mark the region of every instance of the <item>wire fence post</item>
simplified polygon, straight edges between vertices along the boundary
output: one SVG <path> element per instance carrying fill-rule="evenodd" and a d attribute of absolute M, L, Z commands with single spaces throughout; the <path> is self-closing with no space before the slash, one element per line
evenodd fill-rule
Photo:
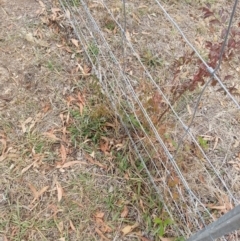
<path fill-rule="evenodd" d="M 238 205 L 230 211 L 217 220 L 206 227 L 202 230 L 198 232 L 187 240 L 188 241 L 212 241 L 227 234 L 228 234 L 233 231 L 240 229 L 240 205 Z"/>

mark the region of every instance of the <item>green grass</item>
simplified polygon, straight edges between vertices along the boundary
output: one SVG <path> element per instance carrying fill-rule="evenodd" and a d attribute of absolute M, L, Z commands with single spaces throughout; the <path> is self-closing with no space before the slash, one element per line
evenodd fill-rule
<path fill-rule="evenodd" d="M 157 56 L 153 54 L 150 50 L 145 50 L 143 54 L 142 55 L 142 62 L 148 66 L 150 67 L 154 67 L 161 66 L 163 65 L 163 61 Z"/>
<path fill-rule="evenodd" d="M 47 64 L 47 68 L 52 71 L 55 69 L 54 64 L 50 61 L 48 61 Z"/>
<path fill-rule="evenodd" d="M 156 224 L 157 230 L 154 232 L 156 233 L 161 237 L 163 237 L 165 233 L 167 227 L 168 227 L 173 224 L 173 221 L 169 218 L 163 220 L 159 218 L 155 218 L 154 221 L 155 226 Z"/>
<path fill-rule="evenodd" d="M 87 113 L 87 111 L 84 112 L 83 116 L 81 116 L 78 110 L 70 110 L 71 116 L 74 120 L 74 124 L 68 127 L 68 131 L 70 132 L 71 139 L 74 143 L 74 145 L 75 145 L 79 144 L 85 140 L 90 139 L 93 144 L 98 144 L 102 136 L 107 136 L 108 134 L 105 128 L 106 127 L 106 123 L 108 122 L 110 117 L 109 117 L 107 111 L 105 117 L 103 113 L 102 112 L 102 116 L 96 117 L 98 110 L 99 112 L 101 111 L 100 107 L 96 109 L 96 111 L 97 112 L 93 111 L 91 113 Z"/>
<path fill-rule="evenodd" d="M 147 186 L 148 180 L 142 162 L 132 155 L 133 155 L 129 148 L 129 143 L 127 140 L 120 150 L 112 150 L 112 165 L 117 178 L 123 178 L 124 181 L 124 185 L 116 186 L 110 183 L 109 184 L 105 192 L 96 195 L 94 203 L 98 202 L 103 203 L 104 209 L 109 215 L 111 225 L 114 226 L 122 220 L 130 225 L 134 223 L 134 219 L 121 219 L 121 212 L 125 202 L 132 207 L 134 207 L 142 213 L 139 203 L 144 203 L 145 210 L 142 214 L 142 224 L 148 231 L 151 235 L 155 236 L 156 240 L 160 240 L 159 238 L 162 234 L 162 230 L 166 231 L 172 224 L 166 222 L 161 225 L 156 223 L 151 215 L 154 209 L 161 216 L 163 206 L 161 202 L 159 202 L 157 194 Z M 117 140 L 122 134 L 114 131 L 107 131 L 106 126 L 107 122 L 113 123 L 114 115 L 111 110 L 103 100 L 101 100 L 101 104 L 95 100 L 90 101 L 91 105 L 85 108 L 82 116 L 78 110 L 70 110 L 71 116 L 74 120 L 74 121 L 68 129 L 69 132 L 74 145 L 79 146 L 85 140 L 89 140 L 86 145 L 81 147 L 89 153 L 96 151 L 102 136 L 115 139 Z M 91 195 L 91 191 L 95 190 L 96 187 L 92 186 L 90 183 L 91 176 L 79 174 L 81 186 L 85 187 L 88 196 Z M 136 128 L 139 128 L 140 124 L 130 114 L 130 120 Z M 104 156 L 100 154 L 96 154 L 99 158 L 104 160 Z M 124 179 L 127 172 L 129 176 L 129 180 Z M 130 159 L 136 160 L 133 167 Z"/>
<path fill-rule="evenodd" d="M 106 28 L 111 31 L 113 31 L 115 29 L 116 25 L 116 23 L 112 20 L 108 20 L 107 22 L 106 20 L 105 27 Z"/>
<path fill-rule="evenodd" d="M 92 43 L 89 44 L 88 48 L 88 52 L 91 58 L 92 58 L 95 62 L 97 58 L 99 53 L 99 49 L 97 45 L 96 44 L 92 42 Z"/>
<path fill-rule="evenodd" d="M 203 138 L 204 137 L 199 136 L 198 138 L 198 142 L 201 147 L 205 150 L 207 150 L 209 147 L 208 141 Z"/>
<path fill-rule="evenodd" d="M 65 1 L 62 1 L 63 5 L 66 7 L 70 6 L 68 5 L 72 6 L 79 7 L 81 3 L 81 0 L 69 0 L 71 1 L 67 0 L 63 0 Z"/>

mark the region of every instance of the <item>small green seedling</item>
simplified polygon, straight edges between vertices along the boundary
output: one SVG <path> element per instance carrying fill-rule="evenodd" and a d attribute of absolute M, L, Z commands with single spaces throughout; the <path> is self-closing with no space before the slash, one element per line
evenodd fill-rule
<path fill-rule="evenodd" d="M 187 240 L 183 237 L 177 237 L 177 238 L 173 240 L 175 241 L 185 241 Z"/>
<path fill-rule="evenodd" d="M 49 70 L 53 71 L 54 69 L 54 64 L 50 61 L 48 61 L 47 66 Z"/>
<path fill-rule="evenodd" d="M 153 53 L 149 50 L 147 50 L 142 56 L 142 61 L 147 65 L 151 67 L 161 66 L 162 64 L 162 60 L 155 55 L 153 55 Z"/>
<path fill-rule="evenodd" d="M 88 51 L 91 56 L 95 58 L 97 57 L 99 53 L 99 49 L 97 45 L 95 43 L 91 43 L 88 47 Z"/>
<path fill-rule="evenodd" d="M 198 139 L 199 144 L 202 148 L 206 150 L 207 148 L 208 150 L 208 141 L 203 138 L 204 137 L 199 136 Z"/>
<path fill-rule="evenodd" d="M 165 233 L 167 227 L 174 223 L 172 219 L 168 218 L 164 220 L 159 219 L 161 218 L 156 218 L 155 217 L 154 222 L 157 227 L 157 229 L 155 233 L 159 233 L 157 234 L 161 237 L 163 237 Z"/>
<path fill-rule="evenodd" d="M 108 30 L 113 31 L 114 30 L 116 26 L 114 21 L 107 21 L 105 25 L 105 26 Z"/>

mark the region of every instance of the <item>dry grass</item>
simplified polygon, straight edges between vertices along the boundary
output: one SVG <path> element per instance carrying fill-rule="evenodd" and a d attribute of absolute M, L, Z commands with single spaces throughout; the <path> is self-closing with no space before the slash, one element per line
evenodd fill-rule
<path fill-rule="evenodd" d="M 0 60 L 0 160 L 0 240 L 96 240 L 160 240 L 159 227 L 154 221 L 157 217 L 165 222 L 169 218 L 149 180 L 142 164 L 135 152 L 119 120 L 111 108 L 111 104 L 102 91 L 97 78 L 91 72 L 91 66 L 83 53 L 83 49 L 76 40 L 75 34 L 62 13 L 56 1 L 39 3 L 28 0 L 22 0 L 17 3 L 6 2 L 0 6 L 0 47 L 2 54 Z M 188 56 L 191 52 L 155 4 L 148 0 L 127 2 L 127 30 L 131 41 L 138 55 L 171 101 L 173 81 L 175 61 L 184 55 Z M 198 112 L 191 129 L 206 154 L 210 158 L 215 169 L 221 173 L 235 198 L 239 199 L 239 134 L 239 113 L 228 99 L 213 87 L 209 87 L 201 100 Z M 225 203 L 225 210 L 210 210 L 215 217 L 231 208 L 232 202 L 226 192 L 212 172 L 212 168 L 204 160 L 202 155 L 190 139 L 185 139 L 177 157 L 178 165 L 193 192 L 207 205 L 221 206 Z M 134 81 L 134 87 L 150 117 L 172 153 L 184 131 L 170 111 L 159 123 L 155 119 L 159 110 L 152 107 L 155 88 L 150 82 L 145 72 L 138 64 L 131 49 L 126 49 L 127 73 Z M 188 201 L 182 188 L 184 199 L 180 199 L 177 192 L 181 186 L 175 172 L 165 157 L 138 106 L 134 103 L 137 113 L 157 148 L 159 155 L 155 155 L 156 165 L 160 172 L 156 174 L 145 153 L 141 152 L 166 203 L 175 211 L 173 203 L 177 203 L 186 213 L 182 223 L 175 217 L 179 229 L 185 230 L 185 225 L 188 221 L 187 207 Z M 214 29 L 215 35 L 209 34 L 208 20 L 204 20 L 198 2 L 186 1 L 165 1 L 166 8 L 177 21 L 202 54 L 207 58 L 207 50 L 202 48 L 205 40 L 214 41 L 220 36 L 219 29 Z M 122 40 L 120 32 L 112 17 L 105 13 L 102 5 L 95 2 L 89 4 L 90 9 L 115 55 L 122 60 Z M 184 94 L 174 106 L 182 120 L 189 122 L 201 86 L 193 92 Z M 89 35 L 85 47 L 95 64 L 98 60 L 99 51 L 105 51 L 104 45 L 96 46 Z M 183 81 L 196 71 L 196 58 L 190 64 L 183 66 L 178 81 Z M 121 16 L 122 4 L 108 0 L 108 6 L 118 21 L 122 21 Z M 236 70 L 238 62 L 234 59 L 231 63 L 232 81 L 239 89 L 239 76 Z M 177 235 L 172 225 L 164 232 L 165 237 L 177 240 Z M 175 179 L 173 181 L 167 176 L 160 159 L 164 161 Z M 221 6 L 221 1 L 205 1 L 200 4 L 212 2 L 217 10 Z M 142 136 L 143 144 L 151 150 L 151 142 Z M 103 63 L 102 67 L 115 69 L 110 60 L 107 65 Z M 225 62 L 220 73 L 224 76 L 228 66 Z M 116 99 L 121 102 L 121 91 L 117 89 Z M 137 129 L 139 124 L 132 115 L 132 121 Z M 123 236 L 124 231 L 135 227 L 133 231 Z M 108 76 L 109 83 L 115 84 L 112 76 Z M 173 197 L 166 191 L 171 190 Z M 191 227 L 195 233 L 197 227 Z M 206 217 L 206 222 L 212 221 Z M 139 140 L 135 137 L 136 144 Z"/>
<path fill-rule="evenodd" d="M 159 133 L 172 154 L 176 152 L 176 147 L 184 133 L 184 129 L 170 110 L 162 119 L 158 118 L 166 106 L 161 96 L 136 58 L 139 57 L 171 103 L 182 121 L 189 124 L 199 95 L 202 89 L 200 85 L 192 92 L 186 91 L 176 102 L 172 91 L 173 87 L 189 80 L 197 70 L 198 66 L 197 58 L 191 55 L 192 51 L 186 44 L 172 25 L 168 22 L 160 9 L 153 0 L 126 2 L 126 8 L 127 38 L 135 49 L 136 53 L 127 45 L 125 52 L 125 69 L 135 92 Z M 202 153 L 190 137 L 186 137 L 183 142 L 176 158 L 178 166 L 193 193 L 197 196 L 203 205 L 208 208 L 214 217 L 218 217 L 239 203 L 239 176 L 238 172 L 239 152 L 239 125 L 239 111 L 230 99 L 217 86 L 208 86 L 199 104 L 197 114 L 191 127 L 191 131 L 203 151 Z M 191 232 L 195 232 L 200 228 L 193 225 L 189 219 L 198 220 L 197 212 L 205 212 L 202 208 L 189 210 L 188 206 L 194 205 L 176 174 L 172 165 L 160 147 L 133 94 L 123 83 L 117 80 L 122 78 L 119 73 L 120 69 L 109 53 L 108 46 L 122 65 L 123 61 L 122 48 L 123 42 L 121 32 L 116 23 L 123 23 L 122 3 L 114 1 L 104 1 L 112 16 L 100 2 L 88 2 L 88 6 L 105 39 L 102 38 L 84 10 L 78 17 L 79 10 L 75 10 L 74 14 L 78 22 L 78 32 L 87 27 L 93 31 L 93 36 L 85 31 L 83 35 L 88 43 L 95 43 L 99 49 L 93 62 L 96 66 L 100 65 L 109 95 L 117 108 L 121 105 L 119 112 L 132 132 L 133 139 L 139 146 L 140 151 L 154 177 L 162 195 L 178 222 L 179 228 L 189 233 L 186 226 L 190 228 Z M 219 10 L 223 9 L 227 17 L 231 11 L 231 4 L 219 1 L 165 1 L 164 5 L 166 9 L 181 27 L 188 38 L 207 61 L 209 51 L 206 47 L 206 41 L 217 43 L 222 41 L 222 29 L 226 23 L 210 25 L 211 18 L 204 19 L 201 7 L 212 5 L 211 8 L 219 19 Z M 219 74 L 222 79 L 228 74 L 232 75 L 231 80 L 223 80 L 226 87 L 235 86 L 237 90 L 234 96 L 239 102 L 239 72 L 236 58 L 239 52 L 235 49 L 233 58 L 223 62 Z M 159 173 L 154 172 L 154 167 L 147 162 L 147 155 L 143 148 L 144 147 L 153 152 L 155 147 L 157 153 L 153 158 Z M 191 58 L 189 63 L 182 63 L 177 78 L 173 78 L 177 72 L 176 62 L 181 61 L 181 57 Z M 134 132 L 134 127 L 139 130 L 141 125 L 149 135 L 152 143 L 142 134 L 141 130 Z M 232 26 L 237 27 L 239 20 L 239 8 Z M 215 174 L 220 174 L 222 180 L 229 189 L 229 193 Z M 128 110 L 129 120 L 125 119 L 123 108 Z M 204 213 L 206 224 L 213 220 Z M 177 205 L 181 209 L 182 221 L 177 213 Z M 134 116 L 133 109 L 140 119 L 140 124 Z M 219 212 L 210 207 L 223 207 Z M 156 107 L 156 100 L 162 103 Z M 206 161 L 206 155 L 210 162 Z M 170 188 L 170 194 L 166 193 Z M 172 173 L 170 178 L 168 172 Z"/>
<path fill-rule="evenodd" d="M 159 240 L 156 232 L 158 228 L 154 223 L 154 218 L 164 216 L 161 203 L 157 202 L 156 195 L 144 174 L 143 168 L 132 152 L 127 138 L 114 113 L 109 108 L 109 103 L 101 92 L 99 85 L 94 77 L 81 71 L 77 66 L 81 65 L 88 73 L 88 65 L 80 47 L 76 46 L 70 39 L 75 38 L 72 29 L 67 26 L 63 27 L 60 23 L 64 23 L 64 18 L 49 7 L 58 8 L 58 5 L 51 5 L 47 0 L 40 4 L 36 2 L 26 0 L 22 0 L 17 3 L 5 2 L 0 9 L 0 48 L 2 52 L 0 60 L 0 84 L 1 88 L 0 105 L 0 240 L 18 241 L 23 240 L 57 240 L 61 241 L 76 240 Z M 123 236 L 123 230 L 129 230 L 133 225 L 135 229 Z"/>

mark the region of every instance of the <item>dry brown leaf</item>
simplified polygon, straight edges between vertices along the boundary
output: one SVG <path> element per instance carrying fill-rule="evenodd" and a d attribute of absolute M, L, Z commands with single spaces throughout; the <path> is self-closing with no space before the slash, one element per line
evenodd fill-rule
<path fill-rule="evenodd" d="M 169 178 L 168 185 L 170 187 L 176 187 L 179 183 L 180 185 L 180 180 L 177 176 L 173 176 L 170 180 Z"/>
<path fill-rule="evenodd" d="M 77 101 L 76 100 L 74 97 L 70 96 L 68 96 L 67 99 L 67 104 L 68 108 L 73 101 Z"/>
<path fill-rule="evenodd" d="M 220 137 L 215 137 L 214 146 L 213 145 L 213 150 L 215 150 L 218 144 L 219 138 Z"/>
<path fill-rule="evenodd" d="M 31 190 L 35 199 L 36 198 L 38 197 L 38 193 L 35 187 L 30 183 L 28 185 Z"/>
<path fill-rule="evenodd" d="M 137 15 L 135 15 L 133 12 L 131 13 L 133 18 L 134 19 L 139 23 L 137 24 L 141 24 L 141 22 L 139 18 L 138 19 Z"/>
<path fill-rule="evenodd" d="M 83 107 L 84 107 L 82 103 L 78 103 L 80 115 L 84 114 L 83 113 Z"/>
<path fill-rule="evenodd" d="M 111 233 L 112 232 L 112 228 L 108 226 L 108 225 L 103 222 L 101 227 L 101 231 L 104 233 Z"/>
<path fill-rule="evenodd" d="M 103 218 L 105 214 L 106 213 L 99 211 L 101 212 L 98 212 L 94 215 L 96 219 L 97 218 L 103 219 Z"/>
<path fill-rule="evenodd" d="M 62 129 L 62 141 L 66 143 L 68 143 L 68 140 L 66 135 L 67 131 L 66 127 L 65 125 Z M 68 117 L 67 116 L 67 118 L 68 118 Z M 68 122 L 68 119 L 67 120 Z M 67 122 L 66 121 L 66 123 L 67 123 Z"/>
<path fill-rule="evenodd" d="M 27 118 L 24 122 L 21 123 L 22 130 L 24 134 L 26 131 L 26 125 L 32 121 L 33 119 L 31 117 Z"/>
<path fill-rule="evenodd" d="M 71 39 L 71 41 L 78 49 L 79 47 L 79 42 L 78 44 L 79 41 L 75 39 Z"/>
<path fill-rule="evenodd" d="M 93 69 L 89 66 L 85 64 L 84 63 L 83 70 L 86 76 L 90 75 L 90 74 L 92 70 Z"/>
<path fill-rule="evenodd" d="M 101 151 L 105 154 L 109 151 L 109 142 L 101 141 L 100 143 L 100 147 Z"/>
<path fill-rule="evenodd" d="M 73 51 L 67 46 L 66 45 L 63 49 L 67 52 L 69 53 L 73 53 Z"/>
<path fill-rule="evenodd" d="M 121 231 L 122 232 L 124 236 L 132 232 L 135 228 L 139 226 L 138 222 L 137 224 L 136 222 L 135 224 L 131 226 L 129 225 L 123 228 Z"/>
<path fill-rule="evenodd" d="M 78 98 L 79 102 L 81 102 L 84 106 L 85 102 L 84 97 L 82 96 L 80 92 L 78 92 Z"/>
<path fill-rule="evenodd" d="M 70 226 L 73 231 L 76 232 L 76 229 L 71 220 L 69 220 Z"/>
<path fill-rule="evenodd" d="M 129 32 L 130 31 L 126 31 L 125 35 L 127 40 L 130 42 L 131 42 L 131 36 Z"/>
<path fill-rule="evenodd" d="M 59 115 L 62 122 L 63 127 L 65 122 L 64 121 L 64 116 L 61 112 L 60 115 Z"/>
<path fill-rule="evenodd" d="M 60 233 L 63 233 L 64 228 L 63 221 L 62 221 L 58 223 L 57 226 L 58 229 Z"/>
<path fill-rule="evenodd" d="M 67 9 L 65 12 L 67 18 L 70 20 L 70 11 Z"/>
<path fill-rule="evenodd" d="M 91 163 L 100 167 L 104 169 L 107 169 L 107 167 L 99 162 L 93 159 L 90 155 L 86 154 L 85 155 L 86 159 Z"/>
<path fill-rule="evenodd" d="M 127 180 L 129 180 L 130 175 L 128 175 L 130 174 L 126 172 L 124 175 L 124 178 Z"/>
<path fill-rule="evenodd" d="M 86 162 L 78 161 L 69 161 L 71 162 L 67 162 L 62 165 L 62 163 L 57 164 L 56 168 L 67 168 L 77 164 L 80 165 L 80 164 L 87 165 L 87 163 Z"/>
<path fill-rule="evenodd" d="M 21 174 L 23 174 L 33 166 L 39 161 L 37 160 L 31 163 L 31 164 L 26 167 L 22 169 Z"/>
<path fill-rule="evenodd" d="M 54 13 L 54 14 L 58 12 L 61 12 L 61 9 L 59 8 L 51 8 L 52 13 Z"/>
<path fill-rule="evenodd" d="M 41 1 L 38 1 L 41 7 L 44 8 L 45 8 L 45 4 Z"/>
<path fill-rule="evenodd" d="M 112 127 L 114 129 L 116 129 L 116 125 L 112 123 L 107 122 L 106 121 L 105 126 Z M 119 143 L 119 145 L 120 145 L 120 144 Z"/>
<path fill-rule="evenodd" d="M 218 199 L 218 203 L 219 205 L 210 204 L 206 204 L 207 207 L 211 209 L 219 210 L 223 213 L 226 213 L 232 209 L 233 207 L 232 203 L 230 201 L 228 196 L 224 194 L 217 194 Z"/>
<path fill-rule="evenodd" d="M 56 205 L 52 204 L 47 207 L 51 210 L 52 214 L 53 212 L 52 217 L 56 218 L 57 213 L 62 212 L 63 212 L 63 209 L 58 209 Z"/>
<path fill-rule="evenodd" d="M 226 206 L 215 206 L 210 205 L 208 206 L 210 209 L 221 210 L 226 210 Z"/>
<path fill-rule="evenodd" d="M 35 38 L 34 42 L 39 45 L 43 47 L 49 47 L 49 45 L 46 41 L 39 39 L 37 39 Z"/>
<path fill-rule="evenodd" d="M 175 201 L 179 200 L 179 193 L 177 191 L 173 191 L 172 194 L 172 199 Z"/>
<path fill-rule="evenodd" d="M 85 76 L 86 78 L 86 76 L 90 76 L 90 75 L 92 68 L 85 64 L 84 64 L 83 68 L 79 63 L 77 66 L 76 72 L 78 72 L 79 68 L 80 69 L 84 77 Z"/>
<path fill-rule="evenodd" d="M 235 140 L 235 142 L 233 146 L 235 148 L 237 148 L 240 144 L 240 142 L 237 140 Z M 216 136 L 216 138 L 217 138 L 217 137 Z"/>
<path fill-rule="evenodd" d="M 52 129 L 51 131 L 42 133 L 42 135 L 46 136 L 46 137 L 56 141 L 60 141 L 61 139 L 57 137 L 55 137 L 57 136 L 52 133 Z"/>
<path fill-rule="evenodd" d="M 58 202 L 60 202 L 62 198 L 63 194 L 63 189 L 58 181 L 57 183 L 56 181 L 57 194 L 58 198 Z"/>
<path fill-rule="evenodd" d="M 80 94 L 82 93 L 78 92 L 78 97 L 79 103 L 76 104 L 78 105 L 80 110 L 80 114 L 82 115 L 84 106 L 85 104 L 84 97 Z"/>
<path fill-rule="evenodd" d="M 44 187 L 39 191 L 36 192 L 38 193 L 34 195 L 36 195 L 34 199 L 32 200 L 31 204 L 35 202 L 44 192 L 46 192 L 49 187 L 50 186 L 46 186 Z"/>
<path fill-rule="evenodd" d="M 91 158 L 92 157 L 94 160 L 95 158 L 95 151 L 94 151 L 89 154 Z"/>
<path fill-rule="evenodd" d="M 105 237 L 101 231 L 97 228 L 95 228 L 95 230 L 99 236 L 103 239 L 107 241 L 111 241 L 106 237 Z"/>
<path fill-rule="evenodd" d="M 145 209 L 144 206 L 142 199 L 140 199 L 140 205 L 144 213 L 147 211 Z"/>
<path fill-rule="evenodd" d="M 129 212 L 129 211 L 126 205 L 125 205 L 123 210 L 121 214 L 121 218 L 123 218 L 127 217 L 127 216 Z"/>
<path fill-rule="evenodd" d="M 192 112 L 190 107 L 187 103 L 187 107 L 186 105 L 189 115 L 192 115 Z"/>
<path fill-rule="evenodd" d="M 49 18 L 46 17 L 48 16 L 42 16 L 44 17 L 40 17 L 40 19 L 42 22 L 43 23 L 47 25 L 49 24 Z"/>
<path fill-rule="evenodd" d="M 51 103 L 45 103 L 45 104 L 42 110 L 44 112 L 42 113 L 47 113 L 51 108 Z"/>
<path fill-rule="evenodd" d="M 85 207 L 80 203 L 76 201 L 73 200 L 72 202 L 76 204 L 81 208 Z"/>
<path fill-rule="evenodd" d="M 36 39 L 33 35 L 32 33 L 28 33 L 25 35 L 25 39 L 29 42 L 34 43 Z"/>
<path fill-rule="evenodd" d="M 104 233 L 108 233 L 112 232 L 112 228 L 107 225 L 104 221 L 103 219 L 105 214 L 103 214 L 105 213 L 100 211 L 98 212 L 94 215 L 95 219 L 95 222 L 100 229 L 101 232 Z"/>
<path fill-rule="evenodd" d="M 65 146 L 62 144 L 61 145 L 60 150 L 62 162 L 62 164 L 64 164 L 66 160 L 67 154 Z"/>
<path fill-rule="evenodd" d="M 150 240 L 144 237 L 140 237 L 141 241 L 150 241 Z"/>
<path fill-rule="evenodd" d="M 223 202 L 226 208 L 226 212 L 231 210 L 232 208 L 233 210 L 233 206 L 232 203 L 230 201 L 229 197 L 228 196 L 224 194 L 223 199 L 224 201 Z"/>
<path fill-rule="evenodd" d="M 3 155 L 4 154 L 7 147 L 7 142 L 5 138 L 4 139 L 0 139 L 0 143 L 1 142 L 3 146 L 1 155 Z"/>
<path fill-rule="evenodd" d="M 45 192 L 46 192 L 49 187 L 50 186 L 46 186 L 42 188 L 38 193 L 38 197 L 39 197 Z"/>
<path fill-rule="evenodd" d="M 86 162 L 76 161 L 70 161 L 72 162 L 67 162 L 61 166 L 63 167 L 61 168 L 65 168 L 70 167 L 74 165 L 78 165 L 82 164 L 86 165 L 87 163 Z"/>
<path fill-rule="evenodd" d="M 170 238 L 166 238 L 160 237 L 160 240 L 163 241 L 173 241 L 177 238 L 172 237 Z"/>

